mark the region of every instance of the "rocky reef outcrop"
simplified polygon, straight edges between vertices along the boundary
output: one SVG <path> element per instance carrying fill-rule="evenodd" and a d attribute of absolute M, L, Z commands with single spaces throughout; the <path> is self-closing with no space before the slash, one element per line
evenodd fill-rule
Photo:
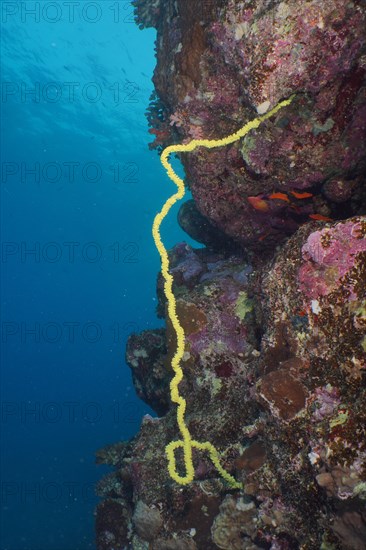
<path fill-rule="evenodd" d="M 115 466 L 115 471 L 100 482 L 99 493 L 105 498 L 98 510 L 98 519 L 117 514 L 125 528 L 118 523 L 98 529 L 98 548 L 204 549 L 307 548 L 361 549 L 365 548 L 366 442 L 365 376 L 366 372 L 366 218 L 359 217 L 324 226 L 314 222 L 305 225 L 296 232 L 264 269 L 256 270 L 239 256 L 228 256 L 179 244 L 170 253 L 179 316 L 187 338 L 183 364 L 184 376 L 180 389 L 187 401 L 187 424 L 195 439 L 212 441 L 220 451 L 223 466 L 245 486 L 243 491 L 229 490 L 207 457 L 194 450 L 195 481 L 183 488 L 169 478 L 164 450 L 167 443 L 177 437 L 175 407 L 168 402 L 171 358 L 175 348 L 175 333 L 167 320 L 167 328 L 131 336 L 127 347 L 127 358 L 145 400 L 161 417 L 144 417 L 140 431 L 132 441 L 107 448 L 98 453 L 99 462 Z M 164 298 L 160 293 L 160 309 L 164 312 Z"/>
<path fill-rule="evenodd" d="M 170 478 L 164 449 L 169 442 L 179 439 L 175 404 L 170 401 L 171 362 L 178 342 L 168 315 L 162 277 L 157 277 L 158 315 L 166 320 L 166 328 L 130 335 L 126 355 L 137 393 L 158 415 L 144 417 L 135 438 L 98 450 L 97 461 L 114 469 L 100 481 L 96 526 L 98 550 L 256 550 L 366 550 L 366 114 L 366 5 L 365 1 L 312 0 L 308 2 L 265 0 L 135 0 L 137 22 L 143 27 L 157 27 L 157 65 L 154 76 L 156 91 L 148 112 L 155 148 L 203 137 L 211 139 L 225 136 L 295 92 L 294 102 L 237 143 L 210 151 L 200 149 L 180 156 L 194 200 L 182 206 L 179 216 L 180 225 L 206 248 L 195 249 L 181 242 L 168 252 L 178 316 L 186 337 L 179 390 L 187 402 L 185 421 L 194 440 L 211 442 L 219 451 L 222 467 L 244 486 L 242 490 L 230 488 L 204 452 L 193 448 L 194 480 L 183 487 Z M 178 453 L 177 469 L 185 471 Z"/>
<path fill-rule="evenodd" d="M 156 70 L 153 77 L 156 91 L 149 108 L 150 132 L 156 137 L 152 145 L 160 149 L 169 144 L 204 137 L 210 139 L 219 138 L 234 132 L 246 121 L 268 110 L 284 98 L 296 92 L 297 100 L 260 128 L 232 146 L 208 151 L 203 149 L 182 157 L 189 185 L 198 210 L 228 235 L 250 248 L 265 250 L 282 241 L 313 215 L 337 219 L 362 213 L 366 202 L 364 186 L 366 139 L 365 49 L 366 5 L 364 1 L 346 2 L 339 0 L 284 1 L 252 0 L 161 1 L 135 0 L 140 26 L 154 26 L 158 29 Z"/>

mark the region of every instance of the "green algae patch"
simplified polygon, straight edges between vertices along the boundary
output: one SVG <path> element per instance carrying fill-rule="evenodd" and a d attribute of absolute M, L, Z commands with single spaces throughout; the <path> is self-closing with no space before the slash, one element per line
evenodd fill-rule
<path fill-rule="evenodd" d="M 349 415 L 348 411 L 342 412 L 344 411 L 340 412 L 339 412 L 338 416 L 332 420 L 330 422 L 330 427 L 332 428 L 339 425 L 342 425 L 347 422 Z"/>
<path fill-rule="evenodd" d="M 366 320 L 366 300 L 362 300 L 359 306 L 355 311 L 355 313 L 358 317 L 365 318 Z"/>
<path fill-rule="evenodd" d="M 361 342 L 361 345 L 364 351 L 366 352 L 366 337 L 365 335 Z"/>
<path fill-rule="evenodd" d="M 238 298 L 235 305 L 235 313 L 238 318 L 242 321 L 244 320 L 247 314 L 253 311 L 253 302 L 250 298 L 249 300 L 247 293 L 243 291 L 239 292 Z"/>
<path fill-rule="evenodd" d="M 318 136 L 321 132 L 322 133 L 326 132 L 332 129 L 335 123 L 333 119 L 332 118 L 328 118 L 323 125 L 318 124 L 314 124 L 313 130 L 312 131 L 314 136 Z"/>
<path fill-rule="evenodd" d="M 366 482 L 359 482 L 361 483 L 357 484 L 353 491 L 353 495 L 358 496 L 364 500 L 366 499 Z"/>

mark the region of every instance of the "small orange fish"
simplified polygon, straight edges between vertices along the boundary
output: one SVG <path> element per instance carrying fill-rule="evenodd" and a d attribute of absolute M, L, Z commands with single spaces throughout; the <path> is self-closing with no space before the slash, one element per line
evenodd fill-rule
<path fill-rule="evenodd" d="M 276 199 L 288 202 L 290 202 L 289 198 L 288 197 L 285 193 L 277 192 L 272 194 L 268 197 L 271 199 Z"/>
<path fill-rule="evenodd" d="M 313 194 L 308 192 L 298 193 L 300 192 L 291 191 L 291 194 L 296 198 L 301 200 L 302 199 L 306 199 L 308 198 L 313 197 Z"/>
<path fill-rule="evenodd" d="M 248 196 L 247 199 L 251 206 L 257 210 L 264 212 L 266 212 L 269 210 L 269 206 L 266 201 L 265 202 L 262 198 L 255 196 Z"/>
<path fill-rule="evenodd" d="M 334 221 L 334 220 L 328 217 L 324 216 L 320 214 L 310 214 L 309 216 L 310 218 L 315 220 L 318 221 L 330 222 Z"/>
<path fill-rule="evenodd" d="M 258 240 L 261 242 L 267 238 L 270 234 L 272 232 L 268 231 L 270 232 L 267 232 L 259 237 Z"/>

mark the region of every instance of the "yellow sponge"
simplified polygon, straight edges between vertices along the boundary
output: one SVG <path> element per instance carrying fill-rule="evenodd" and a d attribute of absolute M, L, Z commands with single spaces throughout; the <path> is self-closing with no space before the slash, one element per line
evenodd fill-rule
<path fill-rule="evenodd" d="M 171 401 L 177 404 L 177 423 L 181 436 L 181 440 L 170 442 L 166 447 L 166 454 L 168 462 L 168 469 L 170 477 L 178 483 L 184 485 L 194 481 L 194 469 L 191 449 L 196 448 L 200 450 L 207 451 L 212 462 L 221 476 L 234 488 L 244 488 L 241 484 L 221 466 L 218 450 L 210 443 L 193 440 L 185 422 L 186 400 L 179 393 L 178 386 L 183 378 L 183 372 L 180 364 L 185 350 L 185 335 L 176 313 L 176 301 L 172 290 L 173 278 L 169 271 L 169 261 L 168 254 L 160 237 L 160 227 L 162 222 L 176 202 L 184 197 L 185 191 L 184 181 L 175 173 L 169 161 L 169 157 L 171 153 L 189 152 L 201 147 L 211 148 L 224 146 L 235 142 L 246 135 L 249 131 L 256 128 L 264 121 L 292 102 L 295 95 L 277 104 L 272 110 L 247 123 L 238 131 L 224 138 L 215 140 L 195 139 L 187 144 L 169 146 L 164 149 L 161 156 L 161 161 L 170 179 L 177 185 L 177 192 L 166 201 L 161 210 L 155 217 L 152 229 L 154 241 L 161 258 L 161 268 L 164 281 L 164 290 L 168 305 L 168 314 L 176 334 L 177 342 L 177 348 L 171 363 L 174 375 L 170 385 Z M 176 470 L 175 450 L 182 447 L 185 470 L 185 475 L 180 475 Z"/>

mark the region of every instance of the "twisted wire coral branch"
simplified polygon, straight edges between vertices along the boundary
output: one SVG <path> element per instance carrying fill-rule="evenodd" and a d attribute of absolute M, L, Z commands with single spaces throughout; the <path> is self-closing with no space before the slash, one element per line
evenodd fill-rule
<path fill-rule="evenodd" d="M 170 442 L 166 447 L 166 454 L 168 462 L 168 470 L 171 478 L 180 484 L 184 485 L 194 481 L 194 469 L 192 455 L 192 448 L 207 451 L 213 464 L 222 477 L 232 488 L 243 488 L 241 484 L 221 466 L 218 450 L 209 442 L 201 442 L 193 440 L 185 422 L 186 402 L 185 398 L 179 394 L 178 387 L 183 378 L 183 372 L 180 364 L 183 357 L 185 345 L 185 335 L 184 330 L 179 321 L 176 311 L 176 301 L 172 290 L 173 278 L 169 271 L 169 257 L 160 235 L 160 227 L 162 222 L 176 202 L 184 197 L 185 191 L 184 182 L 174 171 L 169 161 L 169 157 L 172 153 L 191 152 L 198 147 L 215 148 L 233 143 L 246 135 L 249 131 L 258 127 L 264 121 L 292 102 L 295 96 L 293 94 L 289 99 L 283 100 L 267 113 L 247 123 L 238 131 L 224 138 L 215 140 L 201 139 L 195 139 L 186 144 L 166 146 L 161 155 L 161 162 L 169 177 L 177 185 L 177 192 L 168 199 L 154 219 L 152 230 L 154 241 L 161 258 L 161 269 L 164 280 L 164 291 L 168 305 L 168 314 L 176 334 L 177 347 L 171 363 L 174 374 L 170 387 L 171 400 L 178 405 L 177 410 L 177 423 L 182 439 Z M 182 448 L 185 468 L 185 475 L 180 475 L 176 468 L 175 452 L 177 448 Z"/>

